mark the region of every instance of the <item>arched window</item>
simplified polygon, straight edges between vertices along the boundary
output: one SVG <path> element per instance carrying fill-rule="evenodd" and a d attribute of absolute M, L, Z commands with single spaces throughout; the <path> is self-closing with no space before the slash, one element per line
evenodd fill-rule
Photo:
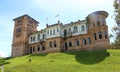
<path fill-rule="evenodd" d="M 102 39 L 102 32 L 100 31 L 98 32 L 99 36 L 99 39 Z"/>
<path fill-rule="evenodd" d="M 81 27 L 82 31 L 85 31 L 85 27 L 83 26 Z"/>
<path fill-rule="evenodd" d="M 72 47 L 72 43 L 73 42 L 69 41 L 69 47 Z"/>
<path fill-rule="evenodd" d="M 97 37 L 95 32 L 94 35 L 94 39 L 97 40 Z"/>
<path fill-rule="evenodd" d="M 106 18 L 102 17 L 102 24 L 105 25 L 106 24 L 105 19 Z"/>
<path fill-rule="evenodd" d="M 39 44 L 37 50 L 40 51 L 40 46 Z"/>
<path fill-rule="evenodd" d="M 55 40 L 54 43 L 54 47 L 57 47 L 57 44 Z"/>
<path fill-rule="evenodd" d="M 86 39 L 84 37 L 83 42 L 83 44 L 86 45 L 87 43 Z"/>
<path fill-rule="evenodd" d="M 74 28 L 73 32 L 76 33 L 78 32 L 78 27 L 76 26 L 74 26 Z"/>
<path fill-rule="evenodd" d="M 97 20 L 97 24 L 99 27 L 100 23 L 100 20 L 98 16 Z"/>
<path fill-rule="evenodd" d="M 40 34 L 38 34 L 37 39 L 39 42 L 40 38 Z"/>
<path fill-rule="evenodd" d="M 30 38 L 31 43 L 33 40 L 32 35 Z"/>
<path fill-rule="evenodd" d="M 106 39 L 108 38 L 108 34 L 105 30 L 104 32 L 104 35 Z"/>
<path fill-rule="evenodd" d="M 80 40 L 76 39 L 76 46 L 79 46 L 79 41 Z"/>
<path fill-rule="evenodd" d="M 91 38 L 89 36 L 88 41 L 88 43 L 91 44 Z"/>
<path fill-rule="evenodd" d="M 50 40 L 49 45 L 51 49 L 52 47 L 52 42 Z"/>

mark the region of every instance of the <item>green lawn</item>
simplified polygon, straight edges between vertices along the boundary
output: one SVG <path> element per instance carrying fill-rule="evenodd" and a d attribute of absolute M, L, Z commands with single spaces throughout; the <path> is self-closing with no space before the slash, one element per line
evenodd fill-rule
<path fill-rule="evenodd" d="M 98 51 L 85 51 L 75 52 L 59 53 L 43 54 L 42 55 L 40 54 L 28 55 L 20 57 L 13 58 L 5 61 L 6 62 L 4 66 L 4 72 L 120 72 L 120 50 L 102 50 Z M 31 59 L 31 62 L 29 62 L 29 59 Z"/>

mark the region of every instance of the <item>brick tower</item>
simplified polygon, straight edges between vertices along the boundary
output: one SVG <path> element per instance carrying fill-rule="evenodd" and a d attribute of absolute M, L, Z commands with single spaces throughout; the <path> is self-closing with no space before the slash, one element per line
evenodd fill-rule
<path fill-rule="evenodd" d="M 28 37 L 30 33 L 35 32 L 37 31 L 37 27 L 39 22 L 34 19 L 31 17 L 25 14 L 25 15 L 18 17 L 14 19 L 13 18 L 14 24 L 13 38 L 12 45 L 12 57 L 19 56 L 23 55 L 28 54 L 28 40 L 29 38 Z"/>
<path fill-rule="evenodd" d="M 108 17 L 108 13 L 105 11 L 97 11 L 95 12 L 94 12 L 88 15 L 86 19 L 87 20 L 88 32 L 89 34 L 90 32 L 91 36 L 93 43 L 92 42 L 92 47 L 94 50 L 97 49 L 105 49 L 109 48 L 110 44 L 109 38 L 108 35 L 108 27 L 106 23 L 106 18 Z"/>

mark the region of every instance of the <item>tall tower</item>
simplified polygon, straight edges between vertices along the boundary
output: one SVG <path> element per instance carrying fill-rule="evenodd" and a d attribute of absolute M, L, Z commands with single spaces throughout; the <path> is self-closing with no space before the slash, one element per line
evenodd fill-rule
<path fill-rule="evenodd" d="M 94 49 L 105 49 L 109 48 L 110 44 L 109 38 L 108 35 L 108 27 L 106 23 L 106 18 L 108 17 L 108 13 L 105 11 L 97 11 L 95 12 L 94 12 L 88 15 L 86 19 L 87 19 L 88 30 L 91 35 L 93 44 L 92 45 Z"/>
<path fill-rule="evenodd" d="M 25 14 L 25 15 L 18 17 L 14 19 L 13 18 L 14 24 L 14 30 L 13 34 L 12 49 L 12 57 L 24 55 L 28 53 L 28 37 L 30 33 L 38 31 L 37 30 L 37 28 L 38 24 L 40 23 L 31 17 Z"/>

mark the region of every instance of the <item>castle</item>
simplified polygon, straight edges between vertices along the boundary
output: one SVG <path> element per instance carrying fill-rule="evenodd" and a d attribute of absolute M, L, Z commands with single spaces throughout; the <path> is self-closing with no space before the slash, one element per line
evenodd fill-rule
<path fill-rule="evenodd" d="M 79 20 L 75 22 L 73 22 L 66 24 L 62 24 L 59 20 L 58 23 L 50 25 L 46 24 L 46 28 L 43 29 L 39 31 L 38 32 L 37 28 L 38 24 L 40 23 L 31 17 L 25 14 L 25 15 L 18 17 L 12 20 L 15 22 L 14 27 L 13 37 L 12 46 L 12 57 L 25 55 L 28 54 L 45 53 L 57 52 L 74 51 L 89 50 L 93 50 L 108 49 L 110 44 L 109 38 L 108 35 L 108 27 L 106 23 L 106 19 L 108 15 L 109 14 L 105 11 L 97 11 L 88 15 L 85 20 Z"/>

